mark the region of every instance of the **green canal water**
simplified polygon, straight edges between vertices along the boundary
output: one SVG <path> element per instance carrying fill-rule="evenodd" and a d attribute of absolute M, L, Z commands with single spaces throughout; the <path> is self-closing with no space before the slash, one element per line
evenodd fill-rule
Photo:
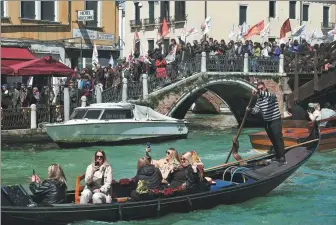
<path fill-rule="evenodd" d="M 264 224 L 277 225 L 315 225 L 319 224 L 328 225 L 336 225 L 336 152 L 322 154 L 317 153 L 302 167 L 292 176 L 280 186 L 266 196 L 254 199 L 241 204 L 227 206 L 223 205 L 210 210 L 198 211 L 185 214 L 173 214 L 157 219 L 152 219 L 141 221 L 137 221 L 113 223 L 107 223 L 92 221 L 86 221 L 75 223 L 77 225 L 105 224 L 140 225 L 190 225 L 205 224 L 254 225 Z M 27 189 L 33 168 L 42 179 L 47 177 L 47 167 L 52 163 L 60 163 L 63 167 L 67 176 L 69 189 L 74 189 L 76 176 L 83 173 L 90 162 L 94 152 L 98 147 L 83 148 L 68 150 L 63 149 L 43 151 L 38 149 L 22 151 L 2 151 L 1 177 L 3 185 L 22 183 Z M 185 151 L 195 150 L 202 159 L 206 167 L 217 165 L 225 160 L 232 143 L 232 138 L 236 130 L 224 129 L 220 126 L 210 129 L 201 126 L 197 126 L 191 129 L 188 139 L 180 140 L 152 145 L 152 158 L 159 158 L 164 156 L 167 148 L 174 147 L 181 153 Z M 144 156 L 145 145 L 129 145 L 131 146 L 103 147 L 112 166 L 114 179 L 129 178 L 135 176 L 137 159 Z M 250 150 L 251 146 L 247 134 L 261 129 L 245 129 L 240 138 L 240 151 L 245 158 L 258 153 Z M 216 117 L 208 117 L 205 123 L 209 123 L 220 120 Z"/>

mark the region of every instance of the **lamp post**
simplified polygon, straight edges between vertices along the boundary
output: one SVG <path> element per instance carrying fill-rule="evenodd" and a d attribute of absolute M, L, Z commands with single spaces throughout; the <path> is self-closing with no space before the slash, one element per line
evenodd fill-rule
<path fill-rule="evenodd" d="M 70 40 L 80 39 L 80 63 L 78 63 L 80 71 L 81 70 L 83 69 L 83 38 L 81 37 L 75 37 L 73 38 L 59 39 L 55 41 L 62 41 L 62 42 Z"/>

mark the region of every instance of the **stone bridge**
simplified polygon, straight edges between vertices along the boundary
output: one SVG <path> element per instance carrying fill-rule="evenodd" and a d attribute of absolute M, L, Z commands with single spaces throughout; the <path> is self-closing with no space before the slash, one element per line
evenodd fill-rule
<path fill-rule="evenodd" d="M 293 83 L 291 77 L 287 74 L 292 74 L 292 70 L 290 66 L 293 61 L 286 62 L 283 55 L 280 55 L 279 59 L 259 57 L 249 57 L 246 55 L 242 57 L 212 56 L 208 56 L 204 53 L 178 65 L 177 74 L 170 74 L 169 79 L 163 79 L 143 74 L 140 82 L 131 81 L 124 78 L 122 86 L 118 89 L 109 89 L 103 92 L 103 102 L 112 101 L 128 101 L 143 105 L 147 105 L 161 113 L 167 115 L 177 118 L 184 118 L 191 105 L 199 99 L 209 100 L 215 112 L 219 110 L 218 102 L 212 101 L 209 96 L 204 94 L 210 91 L 219 97 L 226 103 L 237 120 L 238 124 L 242 120 L 246 107 L 251 96 L 251 90 L 258 81 L 264 81 L 268 89 L 272 92 L 276 93 L 278 99 L 281 112 L 285 111 L 288 104 L 284 104 L 284 97 L 292 93 L 292 89 L 289 84 Z M 246 121 L 246 125 L 259 125 L 261 120 L 254 116 L 249 116 Z M 306 72 L 305 77 L 311 76 L 313 72 Z M 299 71 L 303 72 L 303 66 Z"/>

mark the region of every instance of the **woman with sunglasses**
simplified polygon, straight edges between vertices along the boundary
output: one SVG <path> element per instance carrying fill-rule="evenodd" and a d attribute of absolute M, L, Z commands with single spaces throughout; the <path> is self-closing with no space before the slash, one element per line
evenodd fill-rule
<path fill-rule="evenodd" d="M 154 160 L 150 158 L 149 159 L 150 162 L 156 167 L 160 169 L 163 179 L 164 180 L 166 180 L 168 176 L 171 172 L 172 171 L 177 168 L 181 165 L 179 157 L 177 150 L 173 148 L 169 148 L 166 152 L 166 157 L 159 160 Z M 145 152 L 149 152 L 151 150 L 147 148 Z"/>
<path fill-rule="evenodd" d="M 86 185 L 84 189 L 81 194 L 80 200 L 80 204 L 88 204 L 92 198 L 92 204 L 98 204 L 103 203 L 110 202 L 112 189 L 112 167 L 108 164 L 105 152 L 102 150 L 97 150 L 94 155 L 92 162 L 87 168 L 85 176 L 85 181 Z"/>
<path fill-rule="evenodd" d="M 29 187 L 32 193 L 33 193 L 32 198 L 36 203 L 45 204 L 58 204 L 66 202 L 66 192 L 67 188 L 66 179 L 63 170 L 59 164 L 51 164 L 48 169 L 48 178 L 41 183 L 41 181 L 38 175 L 34 173 L 31 179 L 31 183 Z"/>

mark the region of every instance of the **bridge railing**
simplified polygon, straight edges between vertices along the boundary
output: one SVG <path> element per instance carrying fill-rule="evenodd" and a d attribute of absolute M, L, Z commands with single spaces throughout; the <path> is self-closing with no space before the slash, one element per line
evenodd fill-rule
<path fill-rule="evenodd" d="M 141 98 L 146 98 L 151 93 L 159 89 L 177 82 L 196 73 L 205 72 L 240 72 L 243 74 L 247 74 L 251 72 L 259 73 L 278 74 L 284 73 L 284 56 L 280 55 L 278 58 L 270 57 L 250 57 L 246 54 L 242 57 L 222 55 L 208 55 L 204 52 L 184 62 L 178 64 L 172 63 L 167 65 L 166 70 L 158 71 L 154 74 L 149 75 L 144 73 L 141 77 L 140 81 L 134 82 L 123 78 L 120 91 L 110 88 L 103 91 L 103 102 L 113 102 L 126 101 L 129 99 L 135 100 Z"/>

